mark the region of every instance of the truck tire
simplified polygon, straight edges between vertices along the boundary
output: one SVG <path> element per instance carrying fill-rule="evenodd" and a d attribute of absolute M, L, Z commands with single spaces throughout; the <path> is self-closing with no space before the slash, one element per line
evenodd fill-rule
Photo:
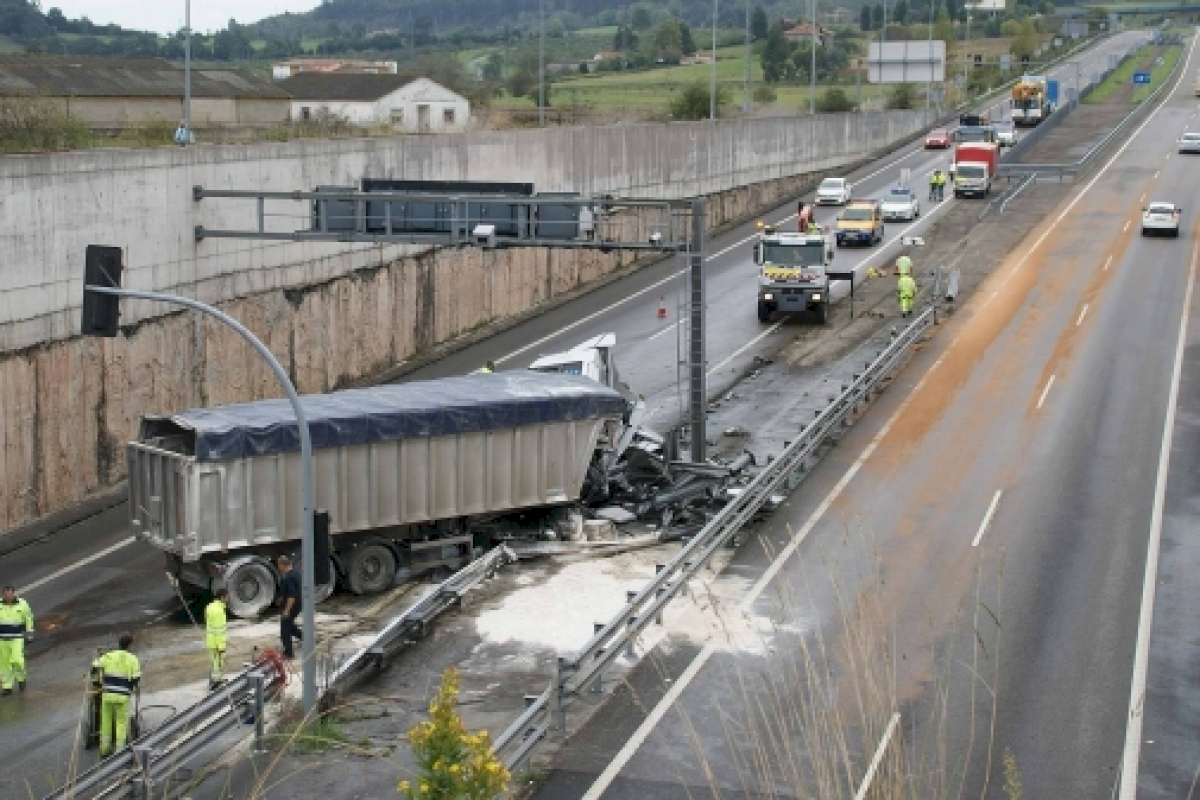
<path fill-rule="evenodd" d="M 828 306 L 822 302 L 814 312 L 817 324 L 825 325 L 827 321 L 827 312 Z"/>
<path fill-rule="evenodd" d="M 758 305 L 757 316 L 760 323 L 769 323 L 771 316 L 771 309 L 766 303 L 760 302 Z"/>
<path fill-rule="evenodd" d="M 381 542 L 366 542 L 352 552 L 347 561 L 346 579 L 347 585 L 351 592 L 358 595 L 372 594 L 384 591 L 391 587 L 394 581 L 397 569 L 396 557 L 390 548 Z"/>
<path fill-rule="evenodd" d="M 265 560 L 256 557 L 246 559 L 235 565 L 225 574 L 225 582 L 229 592 L 229 611 L 237 617 L 244 619 L 253 619 L 259 617 L 274 603 L 277 592 L 277 582 L 275 572 Z"/>

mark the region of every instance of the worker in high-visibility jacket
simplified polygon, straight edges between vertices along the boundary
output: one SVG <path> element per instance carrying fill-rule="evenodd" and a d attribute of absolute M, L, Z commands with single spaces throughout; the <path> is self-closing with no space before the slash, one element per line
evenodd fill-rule
<path fill-rule="evenodd" d="M 101 707 L 100 754 L 104 757 L 125 747 L 128 735 L 130 708 L 130 699 L 135 692 L 140 691 L 141 670 L 139 660 L 131 651 L 133 636 L 125 633 L 119 640 L 118 649 L 109 651 L 98 658 L 96 664 L 100 672 L 102 688 Z"/>
<path fill-rule="evenodd" d="M 903 274 L 898 280 L 897 289 L 901 312 L 902 317 L 908 317 L 911 315 L 917 291 L 917 286 L 912 276 L 908 274 Z"/>
<path fill-rule="evenodd" d="M 19 691 L 25 691 L 27 679 L 24 652 L 24 646 L 27 641 L 32 641 L 34 628 L 34 619 L 28 603 L 17 595 L 14 587 L 10 585 L 4 587 L 0 602 L 0 694 L 11 695 L 15 684 Z"/>
<path fill-rule="evenodd" d="M 895 274 L 902 276 L 905 275 L 911 275 L 912 261 L 910 257 L 906 254 L 902 254 L 897 259 L 895 263 Z"/>
<path fill-rule="evenodd" d="M 210 662 L 210 689 L 215 689 L 222 683 L 227 647 L 227 616 L 228 590 L 223 587 L 216 591 L 214 598 L 205 608 L 206 645 Z"/>

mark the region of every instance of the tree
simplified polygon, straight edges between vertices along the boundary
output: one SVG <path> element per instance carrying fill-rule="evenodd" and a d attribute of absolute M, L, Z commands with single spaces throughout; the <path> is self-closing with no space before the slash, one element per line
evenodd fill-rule
<path fill-rule="evenodd" d="M 789 63 L 791 52 L 791 47 L 786 38 L 781 23 L 772 25 L 762 53 L 761 60 L 765 80 L 769 83 L 776 83 L 787 78 L 790 70 Z"/>
<path fill-rule="evenodd" d="M 913 109 L 916 92 L 912 84 L 902 83 L 893 86 L 888 95 L 887 100 L 887 107 L 890 109 Z"/>
<path fill-rule="evenodd" d="M 948 12 L 944 7 L 938 11 L 934 27 L 933 38 L 941 40 L 948 44 L 954 40 L 954 27 Z"/>
<path fill-rule="evenodd" d="M 637 49 L 639 42 L 639 38 L 630 26 L 624 25 L 618 27 L 617 31 L 614 37 L 614 51 L 625 53 L 633 52 Z"/>
<path fill-rule="evenodd" d="M 872 29 L 877 30 L 881 30 L 884 25 L 884 9 L 882 4 L 873 6 L 872 11 Z"/>
<path fill-rule="evenodd" d="M 760 105 L 768 105 L 776 102 L 778 95 L 775 89 L 768 85 L 763 84 L 759 84 L 754 87 L 752 94 L 753 101 Z"/>
<path fill-rule="evenodd" d="M 682 53 L 687 56 L 691 56 L 696 54 L 698 49 L 695 42 L 690 26 L 683 22 L 680 23 L 681 30 L 682 48 Z"/>
<path fill-rule="evenodd" d="M 816 106 L 819 111 L 825 113 L 838 113 L 852 111 L 854 107 L 852 103 L 844 90 L 839 88 L 829 88 L 816 100 Z"/>
<path fill-rule="evenodd" d="M 1018 32 L 1010 48 L 1013 56 L 1018 59 L 1024 56 L 1032 56 L 1039 44 L 1037 31 L 1032 20 L 1026 19 L 1019 23 Z"/>
<path fill-rule="evenodd" d="M 492 800 L 505 791 L 510 777 L 508 772 L 492 752 L 489 734 L 485 730 L 473 735 L 468 731 L 457 711 L 458 673 L 453 667 L 443 673 L 442 682 L 430 706 L 430 719 L 415 726 L 407 733 L 416 765 L 417 774 L 413 780 L 400 781 L 396 791 L 408 800 Z"/>
<path fill-rule="evenodd" d="M 630 22 L 633 29 L 638 30 L 647 30 L 652 26 L 653 21 L 650 9 L 646 5 L 638 4 L 633 7 L 631 13 Z"/>
<path fill-rule="evenodd" d="M 585 61 L 578 64 L 578 70 L 581 75 L 586 75 L 590 74 L 590 69 L 588 63 Z"/>
<path fill-rule="evenodd" d="M 649 40 L 651 51 L 648 55 L 650 61 L 662 61 L 666 63 L 679 63 L 683 53 L 682 31 L 679 22 L 672 17 L 661 22 L 654 30 Z"/>
<path fill-rule="evenodd" d="M 908 16 L 908 8 L 906 0 L 897 0 L 893 7 L 891 17 L 892 21 L 898 24 L 905 24 Z"/>
<path fill-rule="evenodd" d="M 511 74 L 505 83 L 505 87 L 511 96 L 516 97 L 521 97 L 527 95 L 532 89 L 536 91 L 537 79 L 536 74 L 523 69 L 518 69 L 512 74 Z"/>
<path fill-rule="evenodd" d="M 709 84 L 705 82 L 698 82 L 690 85 L 681 90 L 673 96 L 670 102 L 670 109 L 672 118 L 680 120 L 699 120 L 708 118 L 710 114 L 710 100 L 712 96 Z M 719 117 L 721 107 L 730 104 L 730 95 L 728 87 L 718 86 L 716 98 L 716 105 Z"/>
<path fill-rule="evenodd" d="M 504 65 L 503 56 L 497 52 L 493 52 L 485 61 L 481 71 L 482 76 L 484 80 L 494 84 L 500 82 L 502 78 Z"/>
<path fill-rule="evenodd" d="M 865 32 L 873 31 L 872 23 L 873 21 L 871 7 L 868 5 L 864 5 L 860 12 L 860 29 Z"/>
<path fill-rule="evenodd" d="M 766 39 L 769 33 L 770 23 L 766 12 L 762 5 L 757 5 L 752 12 L 750 25 L 751 29 L 751 36 L 753 41 L 761 41 Z"/>

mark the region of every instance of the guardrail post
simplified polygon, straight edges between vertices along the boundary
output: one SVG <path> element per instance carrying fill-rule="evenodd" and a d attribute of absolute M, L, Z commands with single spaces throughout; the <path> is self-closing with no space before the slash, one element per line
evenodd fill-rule
<path fill-rule="evenodd" d="M 556 730 L 565 731 L 566 727 L 566 721 L 564 697 L 564 686 L 569 670 L 565 657 L 556 658 L 555 672 L 550 689 L 550 707 L 551 727 Z"/>
<path fill-rule="evenodd" d="M 626 656 L 631 659 L 636 659 L 635 644 L 635 639 L 632 635 L 628 637 L 626 649 Z M 637 591 L 626 591 L 627 604 L 632 603 L 638 595 Z M 631 628 L 635 625 L 639 615 L 631 614 L 627 621 L 628 626 Z"/>
<path fill-rule="evenodd" d="M 255 731 L 254 735 L 253 754 L 259 754 L 263 752 L 262 744 L 264 735 L 265 688 L 265 677 L 260 673 L 255 673 L 250 676 L 253 695 L 254 719 Z"/>
<path fill-rule="evenodd" d="M 602 692 L 602 678 L 598 673 L 590 688 L 590 691 L 597 694 Z M 600 633 L 605 627 L 605 623 L 594 623 L 594 634 Z M 595 657 L 597 660 L 603 656 L 606 650 L 603 648 L 597 650 Z"/>
<path fill-rule="evenodd" d="M 655 624 L 662 626 L 664 618 L 661 605 L 655 619 Z M 662 564 L 655 564 L 655 574 L 657 575 L 662 573 L 666 565 Z M 656 600 L 661 598 L 666 592 L 666 588 L 659 588 L 656 592 Z"/>
<path fill-rule="evenodd" d="M 151 800 L 152 790 L 152 783 L 150 773 L 150 767 L 152 759 L 152 751 L 149 747 L 133 745 L 132 750 L 133 764 L 136 775 L 132 782 L 136 797 L 146 800 Z"/>
<path fill-rule="evenodd" d="M 525 757 L 513 765 L 513 773 L 529 772 L 531 766 L 532 752 L 531 750 L 527 752 Z M 526 710 L 531 707 L 539 700 L 540 695 L 524 695 L 524 702 Z M 536 730 L 536 726 L 532 725 L 522 732 L 522 741 L 527 740 Z"/>

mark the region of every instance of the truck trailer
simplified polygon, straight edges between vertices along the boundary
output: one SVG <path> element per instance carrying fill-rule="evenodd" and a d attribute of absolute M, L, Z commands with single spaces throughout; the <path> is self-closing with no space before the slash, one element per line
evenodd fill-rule
<path fill-rule="evenodd" d="M 578 501 L 602 475 L 624 433 L 633 404 L 618 391 L 581 375 L 520 370 L 303 396 L 315 453 L 315 507 L 330 512 L 331 573 L 351 592 L 365 594 L 389 589 L 400 569 L 416 574 L 437 567 L 457 567 L 473 558 L 476 528 L 504 515 L 563 507 Z M 143 418 L 138 440 L 127 445 L 131 516 L 137 538 L 165 552 L 169 573 L 182 583 L 208 592 L 224 584 L 230 591 L 230 611 L 241 617 L 257 617 L 275 601 L 278 582 L 275 557 L 298 554 L 301 534 L 299 435 L 289 402 L 269 400 Z M 334 591 L 331 584 L 318 588 L 322 600 Z"/>

